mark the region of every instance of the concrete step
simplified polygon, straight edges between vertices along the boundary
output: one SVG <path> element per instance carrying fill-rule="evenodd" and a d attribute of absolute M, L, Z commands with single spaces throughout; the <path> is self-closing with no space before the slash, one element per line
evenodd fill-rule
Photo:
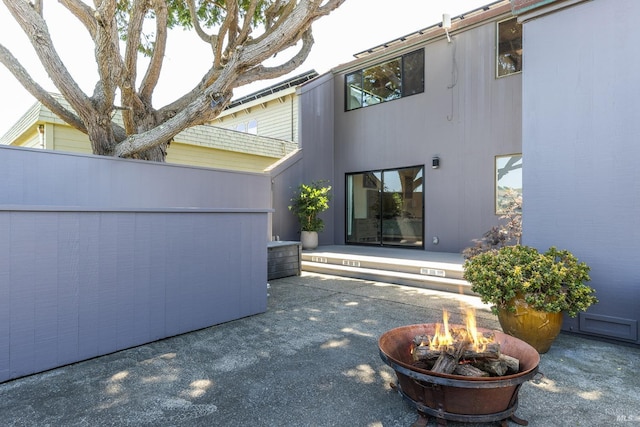
<path fill-rule="evenodd" d="M 402 285 L 418 287 L 449 292 L 453 292 L 458 294 L 475 295 L 470 289 L 469 283 L 462 279 L 448 278 L 443 278 L 432 276 L 379 269 L 345 266 L 341 265 L 302 261 L 302 270 L 305 271 L 344 277 L 355 278 Z"/>
<path fill-rule="evenodd" d="M 362 248 L 347 246 L 334 246 L 310 251 L 302 251 L 301 257 L 302 270 L 319 273 L 412 286 L 471 295 L 475 295 L 470 288 L 470 284 L 463 279 L 463 258 L 458 254 L 431 253 L 422 251 L 397 249 L 377 248 Z"/>

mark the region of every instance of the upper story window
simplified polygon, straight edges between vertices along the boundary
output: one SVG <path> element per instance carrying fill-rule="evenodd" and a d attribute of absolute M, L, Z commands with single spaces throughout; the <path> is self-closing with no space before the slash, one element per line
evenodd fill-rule
<path fill-rule="evenodd" d="M 346 98 L 345 107 L 347 111 L 381 103 L 424 92 L 424 49 L 418 50 L 373 66 L 346 75 L 345 82 L 345 94 Z"/>
<path fill-rule="evenodd" d="M 518 23 L 516 17 L 497 23 L 497 60 L 496 73 L 497 77 L 501 77 L 520 72 L 522 71 L 522 55 L 523 51 L 522 42 L 522 25 Z"/>

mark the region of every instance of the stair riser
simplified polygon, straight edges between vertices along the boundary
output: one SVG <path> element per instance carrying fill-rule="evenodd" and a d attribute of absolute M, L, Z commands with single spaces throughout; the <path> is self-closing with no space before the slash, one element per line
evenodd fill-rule
<path fill-rule="evenodd" d="M 468 295 L 475 295 L 470 289 L 470 285 L 465 281 L 460 279 L 442 278 L 425 275 L 401 273 L 387 270 L 377 269 L 367 269 L 350 266 L 343 266 L 328 263 L 302 262 L 302 271 L 346 277 L 410 286 L 456 293 Z"/>
<path fill-rule="evenodd" d="M 414 263 L 385 263 L 359 259 L 326 257 L 322 256 L 306 255 L 303 254 L 302 261 L 331 265 L 352 267 L 364 269 L 372 269 L 381 270 L 389 272 L 396 272 L 455 279 L 463 279 L 463 272 L 460 266 L 450 266 L 439 263 L 418 262 Z"/>

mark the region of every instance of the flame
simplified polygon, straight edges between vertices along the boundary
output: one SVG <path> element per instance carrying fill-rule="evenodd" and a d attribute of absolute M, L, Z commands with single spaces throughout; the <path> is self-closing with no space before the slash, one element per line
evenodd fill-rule
<path fill-rule="evenodd" d="M 442 314 L 443 323 L 437 323 L 435 326 L 434 336 L 430 337 L 429 344 L 430 349 L 435 350 L 440 350 L 449 346 L 454 343 L 454 339 L 450 332 L 448 322 L 449 316 L 447 311 L 443 308 L 443 316 Z"/>
<path fill-rule="evenodd" d="M 465 311 L 465 328 L 461 328 L 457 327 L 452 329 L 449 325 L 449 314 L 446 309 L 443 309 L 442 322 L 435 325 L 434 334 L 425 345 L 428 345 L 430 349 L 442 351 L 456 342 L 465 341 L 469 341 L 469 347 L 476 351 L 481 352 L 486 350 L 488 344 L 493 342 L 493 338 L 485 336 L 477 330 L 477 326 L 474 308 L 467 308 Z"/>
<path fill-rule="evenodd" d="M 473 349 L 480 352 L 486 350 L 488 344 L 495 340 L 491 337 L 487 337 L 482 334 L 478 332 L 477 327 L 475 314 L 475 310 L 472 308 L 467 308 L 465 311 L 465 320 L 466 330 L 469 335 L 469 338 L 472 344 Z"/>

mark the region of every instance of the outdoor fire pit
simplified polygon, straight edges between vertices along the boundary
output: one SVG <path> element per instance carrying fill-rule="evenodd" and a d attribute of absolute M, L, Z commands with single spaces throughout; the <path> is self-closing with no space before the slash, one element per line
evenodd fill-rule
<path fill-rule="evenodd" d="M 529 423 L 515 416 L 518 403 L 518 391 L 522 384 L 537 375 L 540 358 L 538 352 L 531 346 L 523 341 L 501 332 L 478 328 L 478 332 L 493 333 L 502 353 L 520 360 L 519 373 L 496 377 L 470 377 L 458 375 L 437 373 L 414 366 L 411 351 L 414 338 L 419 335 L 434 335 L 437 324 L 418 324 L 405 326 L 387 331 L 379 339 L 379 351 L 381 359 L 394 370 L 398 381 L 393 385 L 410 404 L 417 409 L 419 417 L 415 425 L 426 425 L 430 417 L 435 418 L 439 425 L 446 425 L 447 420 L 462 422 L 490 422 L 501 421 L 501 426 L 506 427 L 508 419 L 523 426 Z"/>

